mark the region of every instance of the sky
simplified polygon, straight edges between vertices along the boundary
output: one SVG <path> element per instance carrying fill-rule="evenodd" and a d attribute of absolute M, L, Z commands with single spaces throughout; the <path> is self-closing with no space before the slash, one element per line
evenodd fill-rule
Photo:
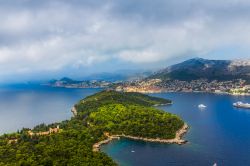
<path fill-rule="evenodd" d="M 59 78 L 63 76 L 82 77 L 95 73 L 108 72 L 117 72 L 127 70 L 156 70 L 190 58 L 197 57 L 212 59 L 241 59 L 250 58 L 250 0 L 244 0 L 155 0 L 42 0 L 0 0 L 0 82 L 23 80 Z"/>

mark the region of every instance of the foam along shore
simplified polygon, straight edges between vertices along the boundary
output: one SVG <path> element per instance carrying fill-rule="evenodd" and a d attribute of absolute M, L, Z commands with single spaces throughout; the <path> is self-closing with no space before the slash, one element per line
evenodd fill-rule
<path fill-rule="evenodd" d="M 96 152 L 100 151 L 100 149 L 101 145 L 106 144 L 107 144 L 113 140 L 116 139 L 120 139 L 121 137 L 130 139 L 135 140 L 137 140 L 149 142 L 154 142 L 170 144 L 176 144 L 181 145 L 187 143 L 187 141 L 182 139 L 183 135 L 188 131 L 189 126 L 185 123 L 181 129 L 176 132 L 176 137 L 172 139 L 165 139 L 155 138 L 157 139 L 152 138 L 148 138 L 138 137 L 127 135 L 113 135 L 109 136 L 107 135 L 108 138 L 105 140 L 98 142 L 93 145 L 93 151 Z"/>

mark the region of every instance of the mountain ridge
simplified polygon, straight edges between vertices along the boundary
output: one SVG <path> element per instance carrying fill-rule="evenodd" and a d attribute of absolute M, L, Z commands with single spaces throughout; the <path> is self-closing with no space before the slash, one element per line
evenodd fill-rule
<path fill-rule="evenodd" d="M 203 79 L 214 80 L 222 80 L 243 79 L 250 80 L 250 59 L 248 60 L 212 60 L 200 58 L 193 58 L 174 65 L 170 66 L 159 71 L 148 77 L 149 78 L 156 78 L 162 79 L 164 80 L 169 79 L 186 80 L 184 81 L 191 80 Z"/>

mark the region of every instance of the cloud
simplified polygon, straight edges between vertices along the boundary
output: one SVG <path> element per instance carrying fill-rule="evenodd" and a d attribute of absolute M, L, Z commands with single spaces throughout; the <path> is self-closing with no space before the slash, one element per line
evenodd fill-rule
<path fill-rule="evenodd" d="M 9 76 L 28 73 L 65 71 L 65 68 L 92 68 L 94 72 L 97 65 L 107 64 L 112 65 L 114 61 L 124 62 L 124 69 L 128 64 L 133 64 L 144 65 L 161 63 L 176 57 L 184 57 L 188 55 L 203 56 L 209 57 L 210 53 L 221 48 L 234 47 L 245 50 L 243 52 L 250 52 L 248 48 L 250 41 L 250 34 L 249 30 L 250 26 L 250 2 L 245 0 L 228 0 L 227 2 L 220 0 L 203 1 L 197 0 L 178 1 L 174 0 L 157 0 L 153 1 L 149 0 L 139 0 L 135 1 L 131 0 L 109 0 L 105 1 L 101 0 L 94 1 L 90 0 L 45 0 L 41 1 L 23 0 L 4 1 L 0 0 L 0 18 L 1 22 L 0 31 L 0 77 Z M 233 55 L 229 58 L 237 58 L 237 55 Z M 78 71 L 80 76 L 82 71 Z M 115 66 L 112 70 L 116 70 Z"/>

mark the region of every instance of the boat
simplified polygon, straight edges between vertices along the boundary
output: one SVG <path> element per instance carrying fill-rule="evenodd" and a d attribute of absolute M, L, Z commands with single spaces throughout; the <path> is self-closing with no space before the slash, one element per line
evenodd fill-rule
<path fill-rule="evenodd" d="M 136 151 L 133 150 L 130 152 L 134 153 Z"/>
<path fill-rule="evenodd" d="M 250 109 L 250 104 L 248 103 L 244 103 L 239 101 L 235 103 L 233 103 L 234 108 L 235 107 L 240 108 L 245 108 Z"/>
<path fill-rule="evenodd" d="M 207 107 L 203 104 L 199 104 L 198 107 L 198 108 L 203 109 Z"/>
<path fill-rule="evenodd" d="M 214 163 L 213 166 L 217 166 L 217 163 Z"/>

